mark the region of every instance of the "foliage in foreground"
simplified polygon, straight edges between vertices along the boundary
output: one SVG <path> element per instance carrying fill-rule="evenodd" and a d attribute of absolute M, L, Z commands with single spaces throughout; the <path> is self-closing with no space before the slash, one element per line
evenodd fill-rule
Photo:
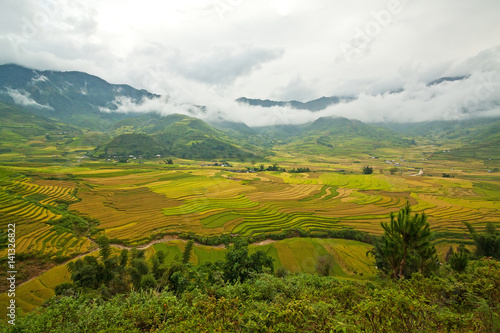
<path fill-rule="evenodd" d="M 334 278 L 307 274 L 290 275 L 280 278 L 263 272 L 246 281 L 232 284 L 221 281 L 211 285 L 205 285 L 180 294 L 169 291 L 156 292 L 152 290 L 133 291 L 128 294 L 117 295 L 107 301 L 97 296 L 60 296 L 52 298 L 46 305 L 23 317 L 19 316 L 14 327 L 6 328 L 7 332 L 228 332 L 250 331 L 255 332 L 295 332 L 300 331 L 339 332 L 496 332 L 500 327 L 500 264 L 492 260 L 479 261 L 466 274 L 458 274 L 445 267 L 441 276 L 425 277 L 418 273 L 413 274 L 412 278 L 393 281 L 386 280 L 381 284 L 341 281 Z"/>
<path fill-rule="evenodd" d="M 496 259 L 500 259 L 500 232 L 498 231 L 493 223 L 487 223 L 485 229 L 483 233 L 478 233 L 473 226 L 469 223 L 464 222 L 468 229 L 473 239 L 476 246 L 476 255 L 480 257 L 484 256 L 487 257 L 492 257 Z"/>
<path fill-rule="evenodd" d="M 122 250 L 119 257 L 110 255 L 111 251 L 107 237 L 103 236 L 98 241 L 100 248 L 100 257 L 88 256 L 68 263 L 68 269 L 71 274 L 72 283 L 64 283 L 55 287 L 56 295 L 77 293 L 84 294 L 99 295 L 107 299 L 116 294 L 125 293 L 132 287 L 136 289 L 153 289 L 157 291 L 170 290 L 179 294 L 214 282 L 219 279 L 228 283 L 243 282 L 249 278 L 265 271 L 273 272 L 273 259 L 260 250 L 250 255 L 247 241 L 241 238 L 228 248 L 224 261 L 208 262 L 194 267 L 189 262 L 194 242 L 189 240 L 184 250 L 181 261 L 174 262 L 169 265 L 164 261 L 166 254 L 162 251 L 157 252 L 147 261 L 144 250 L 132 250 L 130 259 L 128 250 Z"/>

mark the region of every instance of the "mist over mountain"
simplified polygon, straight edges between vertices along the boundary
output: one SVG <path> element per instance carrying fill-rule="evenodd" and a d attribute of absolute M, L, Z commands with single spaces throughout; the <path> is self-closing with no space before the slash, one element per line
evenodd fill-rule
<path fill-rule="evenodd" d="M 279 101 L 255 99 L 249 99 L 245 97 L 241 97 L 236 100 L 237 102 L 254 106 L 258 106 L 270 108 L 271 107 L 290 107 L 296 109 L 314 111 L 319 111 L 323 110 L 332 105 L 342 103 L 346 103 L 355 100 L 355 97 L 344 97 L 332 96 L 330 97 L 322 97 L 311 101 L 305 102 L 300 102 L 295 100 L 289 101 Z"/>
<path fill-rule="evenodd" d="M 313 100 L 305 102 L 295 101 L 297 100 L 285 101 L 281 101 L 254 99 L 243 97 L 236 99 L 236 102 L 253 106 L 258 106 L 267 108 L 278 107 L 289 107 L 295 109 L 314 111 L 320 111 L 340 103 L 348 103 L 356 100 L 358 97 L 348 96 L 335 96 L 327 97 L 323 96 L 323 97 Z M 426 84 L 427 87 L 444 83 L 464 80 L 470 77 L 470 75 L 463 75 L 465 76 L 445 77 L 441 77 Z M 387 92 L 380 93 L 381 95 L 388 94 L 397 94 L 402 93 L 406 90 L 402 88 L 393 89 Z"/>
<path fill-rule="evenodd" d="M 0 101 L 9 104 L 15 104 L 23 107 L 37 114 L 56 119 L 79 126 L 102 129 L 106 125 L 121 119 L 124 115 L 113 111 L 117 109 L 116 100 L 127 99 L 135 103 L 139 103 L 143 100 L 159 97 L 144 90 L 139 90 L 127 85 L 111 84 L 98 77 L 81 72 L 39 71 L 12 64 L 0 66 Z"/>
<path fill-rule="evenodd" d="M 500 90 L 496 88 L 500 80 L 496 71 L 484 72 L 475 72 L 469 75 L 442 77 L 426 82 L 410 82 L 397 90 L 370 94 L 362 92 L 355 96 L 336 96 L 324 97 L 306 102 L 262 100 L 243 97 L 233 100 L 208 98 L 203 105 L 188 102 L 181 96 L 175 94 L 162 96 L 134 88 L 128 85 L 111 84 L 98 77 L 81 72 L 40 71 L 10 64 L 0 66 L 0 102 L 21 106 L 35 113 L 74 125 L 95 129 L 104 129 L 121 119 L 152 113 L 161 115 L 182 114 L 198 118 L 211 123 L 224 122 L 243 123 L 251 127 L 282 125 L 297 125 L 310 123 L 320 118 L 343 117 L 369 123 L 412 123 L 430 121 L 447 121 L 500 116 Z"/>

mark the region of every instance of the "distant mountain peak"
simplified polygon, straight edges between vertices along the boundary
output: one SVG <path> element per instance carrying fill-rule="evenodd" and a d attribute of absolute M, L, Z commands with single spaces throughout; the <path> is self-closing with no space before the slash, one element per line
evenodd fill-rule
<path fill-rule="evenodd" d="M 300 109 L 312 111 L 320 111 L 325 109 L 329 106 L 344 102 L 348 102 L 352 101 L 356 99 L 355 97 L 347 96 L 335 96 L 327 97 L 323 96 L 323 97 L 313 100 L 306 102 L 302 102 L 294 100 L 288 101 L 275 101 L 267 99 L 263 100 L 259 99 L 251 99 L 244 97 L 236 98 L 236 102 L 249 105 L 256 106 L 267 107 L 267 108 L 279 106 L 280 107 L 286 107 L 288 106 L 296 109 Z"/>
<path fill-rule="evenodd" d="M 444 82 L 448 82 L 459 81 L 464 80 L 470 77 L 470 75 L 465 75 L 463 76 L 445 77 L 441 77 L 428 83 L 427 86 L 431 86 L 440 84 Z"/>
<path fill-rule="evenodd" d="M 253 99 L 245 97 L 241 97 L 235 100 L 239 103 L 267 108 L 276 107 L 291 107 L 297 109 L 302 109 L 312 111 L 321 111 L 332 105 L 351 102 L 357 99 L 357 97 L 351 96 L 332 96 L 328 97 L 324 96 L 307 102 L 302 102 L 294 100 L 286 101 L 278 101 L 266 99 Z M 429 86 L 438 85 L 447 82 L 459 81 L 468 79 L 471 75 L 462 75 L 464 76 L 441 77 L 426 84 Z M 390 94 L 397 94 L 403 92 L 404 88 L 397 88 L 387 92 Z"/>

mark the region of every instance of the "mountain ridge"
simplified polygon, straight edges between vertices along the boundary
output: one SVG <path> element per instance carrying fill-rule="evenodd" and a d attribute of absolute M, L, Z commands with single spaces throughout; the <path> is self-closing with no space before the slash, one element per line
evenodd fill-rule
<path fill-rule="evenodd" d="M 334 96 L 326 97 L 324 96 L 317 99 L 305 102 L 302 102 L 294 100 L 288 101 L 275 101 L 267 99 L 264 100 L 260 99 L 251 99 L 244 97 L 240 97 L 235 101 L 242 104 L 246 104 L 254 106 L 259 106 L 267 108 L 278 106 L 283 107 L 289 106 L 296 109 L 307 110 L 315 112 L 316 111 L 320 111 L 325 109 L 329 106 L 337 104 L 344 102 L 348 102 L 352 101 L 356 99 L 355 97 L 347 96 Z"/>
<path fill-rule="evenodd" d="M 266 108 L 277 107 L 284 107 L 289 106 L 296 109 L 308 110 L 314 112 L 323 110 L 330 106 L 342 103 L 350 103 L 358 98 L 355 96 L 334 96 L 326 97 L 325 96 L 305 102 L 302 102 L 294 100 L 286 101 L 278 101 L 266 99 L 255 99 L 244 97 L 236 98 L 236 102 L 253 106 L 260 106 Z M 448 82 L 459 81 L 468 79 L 471 75 L 465 75 L 463 76 L 445 77 L 441 77 L 427 83 L 426 86 L 430 86 L 437 85 Z M 397 94 L 403 92 L 405 88 L 400 88 L 389 91 L 390 94 Z"/>
<path fill-rule="evenodd" d="M 0 65 L 0 101 L 6 104 L 22 106 L 34 113 L 78 126 L 101 130 L 121 119 L 132 116 L 133 114 L 126 115 L 112 112 L 104 113 L 102 109 L 116 110 L 115 101 L 120 98 L 128 98 L 138 103 L 144 99 L 160 97 L 145 90 L 138 90 L 128 85 L 118 84 L 111 84 L 97 76 L 77 71 L 62 72 L 49 70 L 45 71 L 40 71 L 13 64 Z"/>
<path fill-rule="evenodd" d="M 145 113 L 112 112 L 118 107 L 115 102 L 117 98 L 128 98 L 140 104 L 143 99 L 161 97 L 143 90 L 139 90 L 127 85 L 114 85 L 96 76 L 77 71 L 64 72 L 52 71 L 39 71 L 11 64 L 0 66 L 0 104 L 11 108 L 3 123 L 13 122 L 16 118 L 15 109 L 27 119 L 37 114 L 39 124 L 50 123 L 53 128 L 71 128 L 66 131 L 71 134 L 55 136 L 59 150 L 71 143 L 74 147 L 83 142 L 85 147 L 98 146 L 90 155 L 104 157 L 119 155 L 125 156 L 141 154 L 147 156 L 166 155 L 195 159 L 236 158 L 241 159 L 272 155 L 273 148 L 281 145 L 306 152 L 331 155 L 359 150 L 369 151 L 384 147 L 408 147 L 420 140 L 439 143 L 454 140 L 454 147 L 464 147 L 467 154 L 473 154 L 474 146 L 483 150 L 482 156 L 488 156 L 488 146 L 499 144 L 498 127 L 491 125 L 497 120 L 474 120 L 462 122 L 442 121 L 401 124 L 367 124 L 360 121 L 341 117 L 322 117 L 300 125 L 280 125 L 249 127 L 245 123 L 231 122 L 220 118 L 211 122 L 180 114 L 162 115 L 155 110 Z M 260 103 L 265 107 L 291 105 L 318 110 L 327 105 L 353 101 L 354 97 L 331 96 L 303 103 L 296 101 L 285 102 L 240 98 L 239 103 Z M 23 127 L 24 134 L 20 136 L 14 132 L 22 129 L 3 129 L 6 140 L 10 142 L 5 149 L 12 149 L 14 141 L 25 142 L 33 136 L 51 135 L 47 129 L 31 123 Z M 444 77 L 430 82 L 434 84 L 468 79 L 464 77 Z M 52 141 L 40 137 L 30 145 L 47 146 Z M 24 105 L 13 98 L 16 93 L 25 98 Z M 103 112 L 104 107 L 111 112 Z"/>

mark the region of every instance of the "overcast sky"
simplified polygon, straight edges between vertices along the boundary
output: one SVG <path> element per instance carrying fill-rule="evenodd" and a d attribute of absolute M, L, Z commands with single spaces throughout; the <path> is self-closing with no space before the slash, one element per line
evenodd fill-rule
<path fill-rule="evenodd" d="M 323 0 L 91 0 L 81 1 L 59 0 L 1 0 L 0 5 L 0 64 L 15 63 L 36 69 L 77 70 L 96 75 L 112 83 L 124 83 L 170 97 L 171 106 L 166 106 L 164 101 L 150 101 L 139 107 L 121 100 L 123 110 L 156 108 L 170 114 L 184 103 L 207 105 L 211 115 L 217 114 L 254 125 L 263 125 L 271 122 L 294 123 L 309 121 L 318 116 L 340 115 L 367 121 L 415 121 L 433 119 L 457 119 L 469 114 L 500 115 L 500 0 L 379 0 L 353 1 Z M 250 98 L 305 101 L 332 95 L 360 96 L 356 102 L 332 107 L 319 113 L 278 108 L 269 117 L 270 110 L 239 107 L 232 102 L 241 95 Z M 429 87 L 424 84 L 440 76 L 472 75 L 468 80 Z M 401 95 L 387 93 L 400 88 L 406 89 Z"/>

